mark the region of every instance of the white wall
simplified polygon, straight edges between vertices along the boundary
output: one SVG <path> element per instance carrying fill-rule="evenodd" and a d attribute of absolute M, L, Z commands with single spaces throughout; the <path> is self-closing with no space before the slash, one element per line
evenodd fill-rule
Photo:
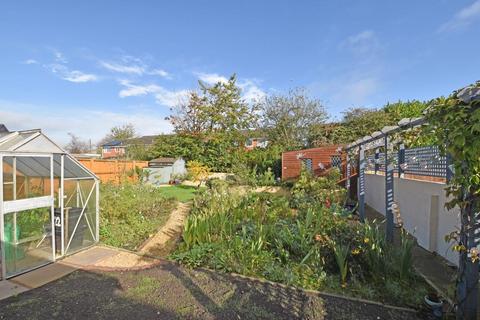
<path fill-rule="evenodd" d="M 449 260 L 451 262 L 458 265 L 458 254 L 452 251 L 449 243 L 445 242 L 444 237 L 459 226 L 459 209 L 455 208 L 449 211 L 445 209 L 444 205 L 448 201 L 444 189 L 446 184 L 431 182 L 394 178 L 394 199 L 398 204 L 405 229 L 416 237 L 419 245 L 428 250 L 435 252 Z M 370 174 L 365 174 L 366 199 L 366 203 L 373 208 L 385 216 L 385 176 Z"/>

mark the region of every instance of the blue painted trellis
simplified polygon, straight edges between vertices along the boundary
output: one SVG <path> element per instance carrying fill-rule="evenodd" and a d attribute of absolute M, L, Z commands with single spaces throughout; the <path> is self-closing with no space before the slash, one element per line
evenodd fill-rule
<path fill-rule="evenodd" d="M 358 189 L 359 209 L 359 213 L 360 221 L 364 223 L 365 217 L 365 169 L 366 165 L 365 156 L 365 150 L 363 145 L 361 145 L 359 149 L 359 177 Z"/>
<path fill-rule="evenodd" d="M 367 163 L 375 166 L 368 166 L 368 170 L 385 172 L 385 211 L 387 220 L 386 231 L 386 237 L 387 241 L 393 241 L 394 227 L 393 219 L 394 183 L 394 170 L 398 171 L 398 177 L 403 177 L 404 174 L 421 175 L 437 177 L 445 177 L 448 183 L 455 173 L 450 155 L 445 156 L 441 155 L 439 148 L 435 146 L 406 149 L 403 143 L 399 145 L 398 154 L 388 154 L 389 135 L 407 128 L 420 125 L 425 122 L 421 117 L 416 119 L 406 119 L 399 122 L 399 126 L 383 128 L 381 132 L 376 132 L 369 136 L 362 138 L 347 146 L 347 151 L 358 149 L 359 168 L 358 177 L 358 199 L 360 220 L 364 222 L 365 214 L 365 171 Z M 477 314 L 477 308 L 479 277 L 479 260 L 472 257 L 472 249 L 480 251 L 480 208 L 468 206 L 461 208 L 461 220 L 459 244 L 464 245 L 466 250 L 460 251 L 457 287 L 457 319 L 475 319 Z M 383 138 L 385 152 L 381 154 L 377 148 L 374 156 L 365 158 L 366 145 Z M 351 188 L 349 167 L 347 163 L 347 187 Z M 465 192 L 464 197 L 473 197 L 469 193 Z M 355 159 L 347 158 L 349 163 Z"/>

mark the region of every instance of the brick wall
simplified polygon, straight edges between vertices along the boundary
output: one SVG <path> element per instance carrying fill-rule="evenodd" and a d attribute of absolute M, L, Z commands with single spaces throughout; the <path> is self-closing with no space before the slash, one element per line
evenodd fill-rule
<path fill-rule="evenodd" d="M 302 167 L 303 159 L 312 159 L 312 168 L 315 175 L 320 175 L 328 169 L 331 168 L 331 155 L 339 155 L 337 149 L 341 146 L 337 145 L 336 145 L 300 150 L 290 151 L 282 153 L 282 180 L 286 180 L 293 179 L 299 176 Z"/>

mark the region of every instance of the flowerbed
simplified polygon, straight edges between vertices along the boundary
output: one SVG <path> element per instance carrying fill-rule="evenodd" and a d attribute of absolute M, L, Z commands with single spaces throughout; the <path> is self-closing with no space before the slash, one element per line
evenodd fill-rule
<path fill-rule="evenodd" d="M 336 186 L 337 177 L 334 173 L 330 177 L 317 179 L 305 175 L 293 186 L 290 197 L 261 193 L 238 194 L 219 184 L 199 194 L 194 200 L 192 212 L 186 222 L 183 234 L 183 242 L 171 258 L 191 267 L 204 267 L 258 277 L 304 288 L 335 292 L 405 306 L 417 306 L 427 291 L 427 285 L 413 272 L 411 251 L 413 244 L 406 236 L 402 236 L 402 246 L 394 249 L 385 242 L 383 234 L 376 224 L 357 222 L 341 205 L 344 192 Z"/>
<path fill-rule="evenodd" d="M 124 182 L 122 185 L 104 184 L 101 185 L 100 210 L 100 233 L 101 241 L 109 245 L 134 250 L 166 222 L 176 203 L 175 199 L 166 197 L 161 189 L 152 186 L 141 184 Z"/>

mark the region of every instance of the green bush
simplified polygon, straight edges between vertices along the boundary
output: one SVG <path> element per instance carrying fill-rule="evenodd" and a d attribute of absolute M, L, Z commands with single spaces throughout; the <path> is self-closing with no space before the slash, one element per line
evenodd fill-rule
<path fill-rule="evenodd" d="M 292 205 L 298 208 L 311 205 L 313 203 L 318 203 L 329 207 L 333 204 L 339 205 L 343 205 L 346 195 L 346 191 L 337 184 L 340 178 L 340 172 L 336 169 L 331 169 L 326 176 L 316 177 L 313 174 L 306 170 L 302 170 L 298 179 L 294 184 L 291 190 L 292 198 Z"/>
<path fill-rule="evenodd" d="M 123 183 L 122 185 L 102 184 L 100 191 L 100 231 L 101 241 L 109 245 L 130 249 L 134 250 L 153 233 L 168 219 L 169 215 L 175 204 L 175 200 L 164 197 L 161 188 L 157 188 L 148 185 L 129 183 Z"/>

